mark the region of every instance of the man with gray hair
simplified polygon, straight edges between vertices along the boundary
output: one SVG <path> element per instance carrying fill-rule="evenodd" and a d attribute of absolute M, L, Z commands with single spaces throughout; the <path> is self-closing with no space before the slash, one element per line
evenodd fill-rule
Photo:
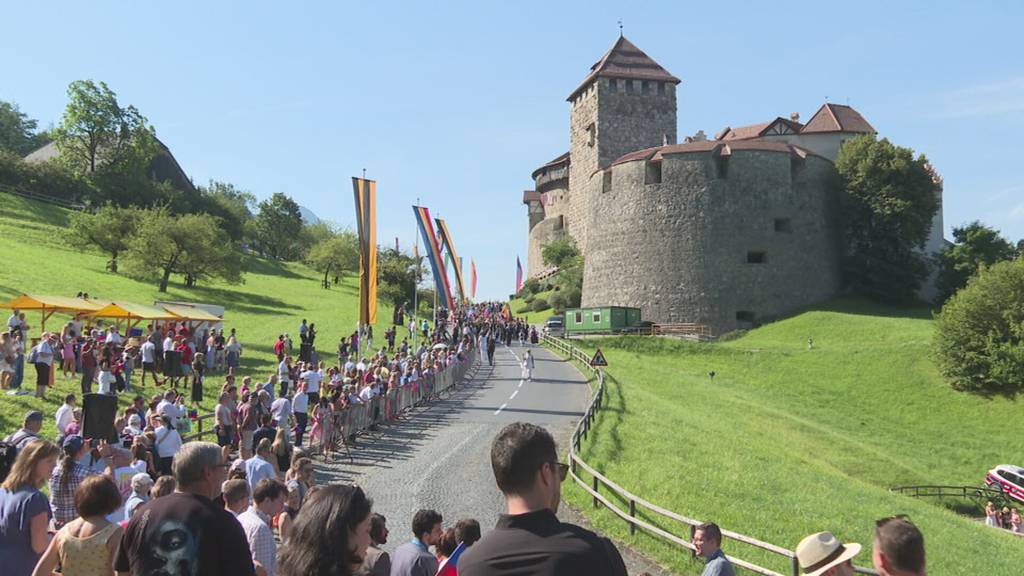
<path fill-rule="evenodd" d="M 125 518 L 130 519 L 134 514 L 138 507 L 150 500 L 150 491 L 153 486 L 154 482 L 148 473 L 136 473 L 131 480 L 132 495 L 125 501 Z"/>
<path fill-rule="evenodd" d="M 228 574 L 254 576 L 255 571 L 246 537 L 240 525 L 232 515 L 214 503 L 226 478 L 228 464 L 224 463 L 220 447 L 210 442 L 191 442 L 183 445 L 174 457 L 172 468 L 179 489 L 175 493 L 151 501 L 132 517 L 123 533 L 114 564 L 118 576 L 133 574 L 195 574 L 200 576 Z"/>

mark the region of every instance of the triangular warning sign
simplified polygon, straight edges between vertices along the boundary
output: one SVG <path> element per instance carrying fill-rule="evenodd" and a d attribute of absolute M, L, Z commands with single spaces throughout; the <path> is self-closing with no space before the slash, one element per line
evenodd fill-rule
<path fill-rule="evenodd" d="M 608 365 L 606 360 L 603 354 L 600 349 L 597 349 L 593 357 L 590 362 L 590 366 L 595 367 L 605 367 Z"/>

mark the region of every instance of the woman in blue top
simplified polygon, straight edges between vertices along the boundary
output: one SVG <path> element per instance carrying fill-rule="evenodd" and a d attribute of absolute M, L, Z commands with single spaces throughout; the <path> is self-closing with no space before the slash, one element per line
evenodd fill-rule
<path fill-rule="evenodd" d="M 37 440 L 29 443 L 20 450 L 10 472 L 0 488 L 0 564 L 3 568 L 3 573 L 18 576 L 31 574 L 36 564 L 49 543 L 48 527 L 51 516 L 49 501 L 39 489 L 50 476 L 57 462 L 60 450 L 56 445 L 44 440 Z"/>

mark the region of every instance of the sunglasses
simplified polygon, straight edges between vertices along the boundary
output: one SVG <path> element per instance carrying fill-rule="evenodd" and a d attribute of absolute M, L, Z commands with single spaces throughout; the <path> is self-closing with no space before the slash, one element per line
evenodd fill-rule
<path fill-rule="evenodd" d="M 558 462 L 553 462 L 554 466 L 556 467 L 560 482 L 564 482 L 568 475 L 570 469 L 569 465 L 564 463 Z"/>

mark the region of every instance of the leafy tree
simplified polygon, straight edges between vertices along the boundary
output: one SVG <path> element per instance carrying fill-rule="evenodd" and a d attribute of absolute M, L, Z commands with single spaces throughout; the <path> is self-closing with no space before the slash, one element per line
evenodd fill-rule
<path fill-rule="evenodd" d="M 325 289 L 330 287 L 330 277 L 340 278 L 347 272 L 358 271 L 359 265 L 359 254 L 358 239 L 352 231 L 343 231 L 319 241 L 309 251 L 306 260 L 309 265 L 316 269 L 325 272 L 322 284 Z"/>
<path fill-rule="evenodd" d="M 22 112 L 17 104 L 0 100 L 0 149 L 12 151 L 19 156 L 24 156 L 49 142 L 51 138 L 49 133 L 37 131 L 38 123 L 35 119 L 30 118 Z"/>
<path fill-rule="evenodd" d="M 933 217 L 938 208 L 937 194 L 941 185 L 923 154 L 915 158 L 912 149 L 895 146 L 886 139 L 877 140 L 871 135 L 863 135 L 846 142 L 841 149 L 836 164 L 844 191 L 842 212 L 844 216 L 844 236 L 846 243 L 846 274 L 854 290 L 879 300 L 888 301 L 912 301 L 928 272 L 927 260 L 914 248 L 922 247 L 927 239 Z"/>
<path fill-rule="evenodd" d="M 261 252 L 274 259 L 294 259 L 300 257 L 300 235 L 303 229 L 303 223 L 298 205 L 288 196 L 279 192 L 273 194 L 270 198 L 259 203 L 256 219 L 256 234 Z"/>
<path fill-rule="evenodd" d="M 395 305 L 402 305 L 413 301 L 418 281 L 417 275 L 419 271 L 416 258 L 390 248 L 378 251 L 378 294 L 381 298 L 390 302 Z M 434 292 L 430 292 L 431 304 Z"/>
<path fill-rule="evenodd" d="M 242 242 L 252 238 L 253 224 L 253 209 L 256 205 L 255 197 L 252 193 L 238 189 L 232 184 L 211 179 L 208 185 L 197 187 L 201 197 L 201 209 L 221 219 L 223 228 L 234 242 Z"/>
<path fill-rule="evenodd" d="M 166 292 L 171 274 L 185 274 L 187 283 L 191 285 L 201 278 L 218 277 L 229 282 L 241 282 L 241 255 L 231 248 L 230 240 L 215 217 L 205 214 L 172 215 L 166 208 L 146 210 L 127 254 L 130 272 L 137 277 L 159 280 L 159 292 Z"/>
<path fill-rule="evenodd" d="M 134 106 L 123 107 L 118 103 L 116 95 L 104 82 L 95 83 L 91 80 L 79 80 L 71 83 L 68 88 L 69 100 L 59 126 L 54 130 L 54 137 L 61 153 L 59 159 L 75 172 L 92 174 L 105 167 L 115 173 L 140 172 L 144 175 L 157 150 L 153 129 Z"/>
<path fill-rule="evenodd" d="M 320 221 L 310 224 L 305 222 L 299 236 L 299 251 L 303 258 L 307 257 L 314 246 L 322 242 L 330 239 L 336 236 L 339 232 L 338 228 L 329 222 L 324 221 Z"/>
<path fill-rule="evenodd" d="M 92 212 L 85 211 L 72 213 L 67 233 L 70 244 L 81 248 L 94 247 L 110 257 L 107 264 L 107 269 L 114 273 L 118 273 L 118 256 L 129 248 L 142 216 L 141 210 L 134 208 L 123 208 L 107 204 Z"/>
<path fill-rule="evenodd" d="M 560 267 L 567 264 L 572 264 L 572 259 L 580 255 L 579 251 L 574 240 L 570 237 L 566 237 L 551 242 L 542 247 L 541 255 L 545 265 L 555 267 Z"/>
<path fill-rule="evenodd" d="M 937 280 L 940 302 L 945 301 L 957 291 L 967 285 L 968 280 L 981 266 L 1015 258 L 1018 254 L 1015 246 L 1003 237 L 994 229 L 976 221 L 965 226 L 953 228 L 954 244 L 945 248 L 938 256 L 939 270 Z"/>
<path fill-rule="evenodd" d="M 940 371 L 955 389 L 1014 395 L 1024 388 L 1024 258 L 981 267 L 976 275 L 970 278 L 966 287 L 957 292 L 947 301 L 937 319 L 933 350 Z"/>

